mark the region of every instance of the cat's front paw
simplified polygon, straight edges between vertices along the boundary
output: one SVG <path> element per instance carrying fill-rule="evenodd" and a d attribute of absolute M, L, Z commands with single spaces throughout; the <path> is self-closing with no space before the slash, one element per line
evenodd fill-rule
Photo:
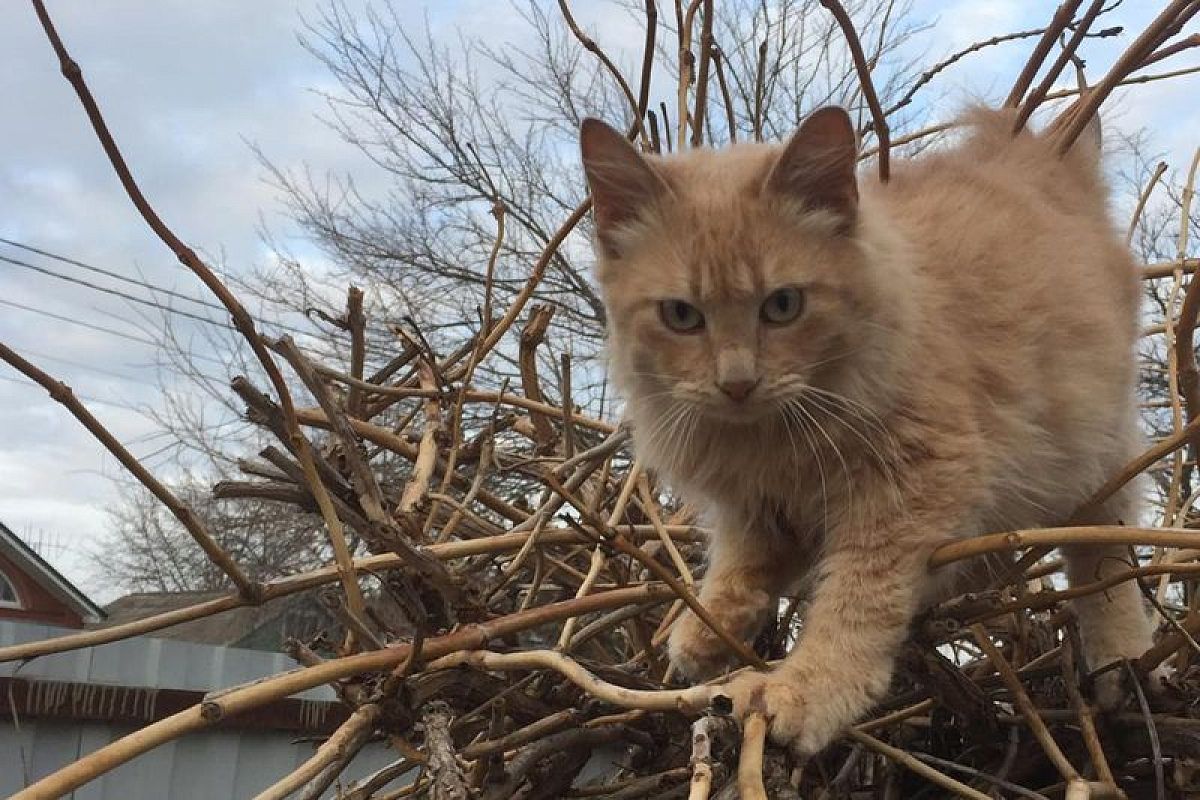
<path fill-rule="evenodd" d="M 720 689 L 732 702 L 734 715 L 743 720 L 753 713 L 763 714 L 768 720 L 770 739 L 776 744 L 788 747 L 799 756 L 808 757 L 818 753 L 838 735 L 846 723 L 844 719 L 812 692 L 811 686 L 800 673 L 784 665 L 770 672 L 744 672 L 735 676 Z"/>
<path fill-rule="evenodd" d="M 737 657 L 712 629 L 691 611 L 687 609 L 674 626 L 668 639 L 668 654 L 671 661 L 691 680 L 705 680 L 738 665 Z M 734 637 L 744 641 L 756 632 L 762 621 L 762 610 L 770 599 L 762 592 L 762 597 L 742 598 L 718 602 L 706 601 L 706 607 L 713 619 Z"/>
<path fill-rule="evenodd" d="M 784 661 L 770 672 L 742 671 L 720 687 L 719 692 L 732 701 L 734 715 L 743 720 L 752 713 L 762 714 L 768 719 L 770 740 L 803 758 L 814 756 L 836 739 L 845 729 L 863 716 L 885 692 L 890 682 L 890 667 L 881 663 L 868 663 L 863 669 L 836 671 L 828 667 Z"/>
<path fill-rule="evenodd" d="M 693 680 L 703 680 L 722 672 L 731 666 L 733 657 L 728 648 L 709 627 L 689 610 L 676 623 L 672 629 L 668 642 L 668 654 L 671 661 L 685 676 Z"/>

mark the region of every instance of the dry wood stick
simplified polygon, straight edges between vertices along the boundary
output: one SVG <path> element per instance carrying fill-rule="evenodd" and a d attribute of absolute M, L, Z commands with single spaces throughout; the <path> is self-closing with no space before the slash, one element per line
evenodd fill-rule
<path fill-rule="evenodd" d="M 341 444 L 343 456 L 350 472 L 351 481 L 360 503 L 368 518 L 378 522 L 383 519 L 384 498 L 374 474 L 367 462 L 360 445 L 347 419 L 346 413 L 338 404 L 307 358 L 299 349 L 289 335 L 274 343 L 274 349 L 286 359 L 316 400 L 330 422 L 330 428 Z"/>
<path fill-rule="evenodd" d="M 676 95 L 677 115 L 677 139 L 676 150 L 683 153 L 688 141 L 687 132 L 690 119 L 687 97 L 693 80 L 695 58 L 691 50 L 695 16 L 702 0 L 690 0 L 685 13 L 681 7 L 681 0 L 674 0 L 677 20 L 677 34 L 679 42 L 678 57 L 678 71 L 679 75 Z"/>
<path fill-rule="evenodd" d="M 1172 285 L 1167 303 L 1164 324 L 1166 336 L 1167 396 L 1170 405 L 1172 433 L 1177 436 L 1185 425 L 1179 382 L 1179 371 L 1181 363 L 1177 341 L 1177 333 L 1179 322 L 1179 303 L 1183 288 L 1184 276 L 1182 270 L 1175 270 L 1172 277 Z M 1181 498 L 1184 459 L 1182 448 L 1177 448 L 1171 455 L 1170 482 L 1163 514 L 1166 524 L 1175 525 L 1176 509 Z"/>
<path fill-rule="evenodd" d="M 466 666 L 472 666 L 480 669 L 502 671 L 549 669 L 555 671 L 586 691 L 591 696 L 623 708 L 651 711 L 670 711 L 688 714 L 697 713 L 707 708 L 720 693 L 720 685 L 700 685 L 678 690 L 642 690 L 626 688 L 602 680 L 581 666 L 573 659 L 553 650 L 536 650 L 508 653 L 498 653 L 481 650 L 462 650 L 427 663 L 426 671 L 434 671 Z"/>
<path fill-rule="evenodd" d="M 768 718 L 760 713 L 755 712 L 748 715 L 743 722 L 743 736 L 737 768 L 737 782 L 741 800 L 769 800 L 763 782 L 763 759 L 768 727 Z"/>
<path fill-rule="evenodd" d="M 421 439 L 417 449 L 412 473 L 402 492 L 397 511 L 399 515 L 412 514 L 423 504 L 438 461 L 437 434 L 441 427 L 440 418 L 440 403 L 436 397 L 430 396 L 424 405 L 424 422 Z M 422 389 L 431 390 L 435 388 L 435 378 L 432 366 L 427 361 L 422 360 L 418 369 Z M 442 471 L 448 483 L 456 475 L 448 464 Z"/>
<path fill-rule="evenodd" d="M 1126 233 L 1125 244 L 1129 246 L 1139 223 L 1143 212 L 1153 190 L 1169 166 L 1164 162 L 1159 162 L 1156 167 L 1146 185 L 1141 191 Z M 1151 277 L 1154 269 L 1148 264 L 1142 271 L 1143 278 Z M 1171 270 L 1165 273 L 1169 276 L 1175 267 L 1173 263 L 1170 263 Z"/>
<path fill-rule="evenodd" d="M 711 54 L 714 71 L 716 75 L 726 114 L 726 121 L 729 137 L 730 144 L 738 143 L 733 101 L 727 83 L 724 68 L 724 55 L 718 46 L 714 43 Z"/>
<path fill-rule="evenodd" d="M 492 327 L 480 349 L 480 358 L 486 356 L 495 346 L 520 315 L 526 304 L 540 283 L 545 271 L 563 243 L 591 208 L 591 201 L 590 197 L 578 205 L 548 241 L 533 268 L 529 277 L 500 321 Z"/>
<path fill-rule="evenodd" d="M 1103 102 L 1117 85 L 1141 65 L 1173 30 L 1200 9 L 1200 0 L 1173 0 L 1147 27 L 1126 50 L 1099 83 L 1084 94 L 1078 107 L 1063 122 L 1063 126 L 1057 138 L 1059 152 L 1065 154 L 1088 124 Z"/>
<path fill-rule="evenodd" d="M 607 527 L 611 529 L 619 523 L 642 471 L 641 462 L 635 460 L 624 482 L 607 522 Z M 602 543 L 598 543 L 592 553 L 588 572 L 576 593 L 576 597 L 581 597 L 590 592 L 607 561 Z M 559 640 L 559 648 L 565 648 L 571 640 L 577 620 L 572 618 L 565 621 Z"/>
<path fill-rule="evenodd" d="M 631 557 L 645 567 L 657 578 L 668 585 L 676 594 L 696 615 L 742 662 L 760 669 L 767 669 L 766 663 L 743 642 L 723 627 L 701 603 L 695 593 L 655 559 L 626 539 L 619 530 L 613 529 L 589 513 L 586 505 L 573 496 L 570 491 L 549 474 L 543 478 L 551 488 L 573 506 L 595 530 L 605 532 L 594 534 L 596 540 L 603 540 L 620 552 Z M 590 532 L 581 527 L 580 531 Z"/>
<path fill-rule="evenodd" d="M 1073 34 L 1062 47 L 1058 56 L 1049 69 L 1041 82 L 1033 90 L 1021 106 L 1013 123 L 1012 131 L 1014 135 L 1020 132 L 1046 96 L 1063 69 L 1077 51 L 1093 22 L 1103 9 L 1105 0 L 1093 0 L 1084 14 L 1076 24 Z"/>
<path fill-rule="evenodd" d="M 929 566 L 934 568 L 967 558 L 995 552 L 1009 552 L 1030 547 L 1056 547 L 1065 545 L 1082 544 L 1157 545 L 1169 547 L 1197 547 L 1200 543 L 1200 531 L 1164 528 L 1147 528 L 1115 525 L 1111 526 L 1082 526 L 1025 530 L 985 535 L 945 544 L 936 549 L 930 557 Z"/>
<path fill-rule="evenodd" d="M 429 390 L 419 387 L 378 385 L 356 380 L 349 376 L 327 367 L 316 364 L 317 371 L 323 375 L 351 387 L 358 387 L 370 394 L 399 398 L 426 398 L 440 396 L 441 392 L 437 389 Z M 466 402 L 496 404 L 514 407 L 546 416 L 561 418 L 562 412 L 561 407 L 533 401 L 519 395 L 498 392 L 468 389 L 462 394 Z M 576 413 L 573 417 L 573 423 L 601 433 L 612 434 L 618 426 L 597 419 Z"/>
<path fill-rule="evenodd" d="M 457 582 L 439 562 L 424 551 L 406 541 L 398 527 L 384 511 L 382 492 L 359 447 L 352 424 L 337 405 L 306 359 L 288 338 L 284 337 L 276 346 L 289 361 L 321 405 L 331 428 L 342 442 L 344 455 L 350 467 L 360 502 L 377 535 L 383 535 L 387 546 L 403 558 L 407 564 L 437 588 L 446 602 L 453 602 L 461 597 Z M 428 435 L 418 449 L 412 476 L 401 499 L 398 513 L 408 514 L 427 488 L 436 456 L 436 442 Z M 327 491 L 324 504 L 317 498 L 332 538 L 345 542 L 341 520 L 332 508 Z M 349 618 L 361 621 L 364 617 L 364 606 L 356 578 L 353 582 L 356 594 L 347 594 Z M 354 575 L 353 564 L 347 553 L 347 564 L 338 566 Z M 426 367 L 426 377 L 432 381 L 432 372 Z"/>
<path fill-rule="evenodd" d="M 657 31 L 657 13 L 656 0 L 645 0 L 646 32 L 640 74 L 640 81 L 638 97 L 635 113 L 639 120 L 645 120 L 649 108 L 649 98 L 651 86 Z M 657 153 L 656 146 L 651 149 Z M 654 134 L 652 140 L 658 137 Z M 651 122 L 653 117 L 651 112 Z"/>
<path fill-rule="evenodd" d="M 886 110 L 885 114 L 890 117 L 894 113 L 910 104 L 918 91 L 938 74 L 968 55 L 999 44 L 1040 35 L 1046 32 L 1045 27 L 1031 30 L 1020 31 L 996 36 L 977 42 L 956 52 L 923 72 L 903 96 Z"/>
<path fill-rule="evenodd" d="M 634 120 L 633 125 L 634 136 L 641 136 L 643 150 L 649 150 L 649 141 L 643 121 L 643 109 L 642 102 L 634 96 L 633 92 L 620 70 L 599 45 L 579 27 L 571 12 L 569 5 L 566 0 L 557 0 L 560 12 L 570 31 L 585 49 L 594 54 L 617 83 L 628 103 Z M 646 71 L 643 67 L 643 82 L 649 81 Z"/>
<path fill-rule="evenodd" d="M 412 445 L 405 439 L 388 429 L 362 420 L 350 419 L 349 423 L 356 434 L 415 463 L 420 455 L 419 448 Z M 481 489 L 477 495 L 480 504 L 514 522 L 523 522 L 528 519 L 528 515 L 487 491 Z M 331 423 L 320 409 L 298 409 L 298 418 L 302 424 L 320 428 L 329 428 Z M 460 475 L 455 473 L 452 478 L 452 485 L 466 489 L 470 484 Z M 435 463 L 435 473 L 444 471 L 445 464 L 439 458 Z"/>
<path fill-rule="evenodd" d="M 1061 652 L 1062 656 L 1060 663 L 1065 687 L 1070 703 L 1078 718 L 1081 735 L 1100 781 L 1115 787 L 1116 782 L 1098 735 L 1092 710 L 1081 694 L 1078 684 L 1078 676 L 1073 635 L 1064 636 Z"/>
<path fill-rule="evenodd" d="M 712 58 L 713 38 L 712 34 L 713 16 L 713 0 L 703 0 L 699 65 L 696 82 L 695 105 L 693 116 L 691 144 L 693 148 L 700 147 L 703 143 L 704 124 L 707 112 L 709 71 Z"/>
<path fill-rule="evenodd" d="M 562 452 L 565 459 L 569 459 L 574 456 L 575 448 L 574 413 L 574 402 L 572 390 L 571 359 L 571 353 L 565 352 L 560 354 L 560 393 L 562 397 Z"/>
<path fill-rule="evenodd" d="M 908 752 L 887 744 L 869 734 L 852 727 L 847 733 L 848 737 L 868 748 L 958 796 L 972 800 L 991 800 L 990 796 L 956 780 L 921 761 Z"/>
<path fill-rule="evenodd" d="M 1072 520 L 1085 519 L 1128 483 L 1158 461 L 1193 443 L 1200 435 L 1200 417 L 1150 447 L 1142 454 L 1131 461 L 1119 472 L 1111 478 L 1081 505 L 1072 516 Z"/>
<path fill-rule="evenodd" d="M 462 420 L 467 391 L 480 360 L 482 345 L 492 323 L 493 282 L 496 264 L 504 242 L 506 213 L 505 205 L 499 199 L 493 199 L 491 213 L 496 222 L 496 230 L 485 271 L 484 301 L 482 311 L 481 334 L 477 339 L 461 381 L 451 418 L 451 443 L 439 493 L 446 494 L 455 472 L 460 449 L 462 445 Z M 438 515 L 438 502 L 435 498 L 426 517 L 423 535 L 427 538 L 431 528 Z M 477 492 L 488 467 L 482 460 L 476 479 L 472 484 L 472 490 Z M 438 408 L 427 403 L 424 407 L 428 429 L 429 414 L 433 413 L 436 419 Z M 461 515 L 455 514 L 447 525 L 451 531 L 457 525 Z M 438 537 L 441 542 L 449 539 L 449 534 L 444 531 Z"/>
<path fill-rule="evenodd" d="M 1000 604 L 970 619 L 969 622 L 980 622 L 1024 610 L 1034 612 L 1048 609 L 1072 599 L 1105 591 L 1124 582 L 1144 577 L 1182 575 L 1200 575 L 1200 564 L 1157 563 L 1133 568 L 1109 576 L 1101 580 L 1060 590 L 1045 590 L 1036 592 L 1012 601 Z"/>
<path fill-rule="evenodd" d="M 1004 103 L 1005 108 L 1017 108 L 1029 87 L 1032 83 L 1046 57 L 1062 32 L 1070 22 L 1082 0 L 1068 0 L 1057 8 L 1053 17 L 1023 68 Z"/>
<path fill-rule="evenodd" d="M 469 759 L 480 759 L 492 754 L 509 752 L 523 745 L 564 728 L 573 726 L 583 721 L 585 714 L 582 710 L 575 708 L 568 708 L 546 717 L 538 719 L 523 728 L 501 737 L 472 743 L 463 749 L 463 757 Z"/>
<path fill-rule="evenodd" d="M 1178 375 L 1179 389 L 1186 405 L 1186 415 L 1189 423 L 1200 415 L 1200 377 L 1197 372 L 1194 337 L 1200 306 L 1200 282 L 1193 276 L 1189 282 L 1183 303 L 1175 327 L 1174 343 L 1175 349 L 1175 368 Z M 1181 198 L 1180 225 L 1176 249 L 1178 260 L 1182 263 L 1187 254 L 1191 221 L 1191 205 L 1193 200 L 1197 171 L 1200 166 L 1200 148 L 1197 148 L 1193 156 Z M 1182 275 L 1181 269 L 1175 274 Z"/>
<path fill-rule="evenodd" d="M 972 627 L 972 633 L 977 644 L 1000 676 L 1015 704 L 1024 716 L 1034 736 L 1051 762 L 1068 783 L 1079 778 L 1079 774 L 1067 759 L 1043 721 L 1038 715 L 1037 709 L 1024 689 L 1016 672 L 992 642 L 985 629 L 981 625 L 977 624 Z"/>
<path fill-rule="evenodd" d="M 422 714 L 426 738 L 425 748 L 428 759 L 428 772 L 432 786 L 431 793 L 432 800 L 468 800 L 472 796 L 455 752 L 450 730 L 452 719 L 449 706 L 444 701 L 433 701 L 426 705 Z"/>
<path fill-rule="evenodd" d="M 478 495 L 489 472 L 494 454 L 494 444 L 490 436 L 481 443 L 477 469 L 466 494 L 461 501 L 455 501 L 447 495 L 440 493 L 430 495 L 431 499 L 454 503 L 455 509 L 437 537 L 438 543 L 443 543 L 451 539 L 459 522 L 464 518 L 468 518 L 484 529 L 496 534 L 502 532 L 499 528 L 470 510 L 470 506 Z M 435 509 L 431 507 L 429 513 L 431 517 Z M 450 477 L 451 472 L 447 470 L 445 474 Z"/>
<path fill-rule="evenodd" d="M 544 404 L 537 367 L 537 349 L 542 343 L 554 313 L 554 307 L 549 305 L 539 305 L 534 307 L 520 334 L 518 362 L 522 389 L 525 395 L 532 403 Z M 549 420 L 539 413 L 531 413 L 532 420 L 539 452 L 547 452 L 555 438 L 555 431 Z"/>
<path fill-rule="evenodd" d="M 841 29 L 850 51 L 858 76 L 863 95 L 872 114 L 874 132 L 878 141 L 877 151 L 879 176 L 881 183 L 887 183 L 890 176 L 890 135 L 888 123 L 877 96 L 871 75 L 871 69 L 866 60 L 858 35 L 848 14 L 838 0 L 820 0 L 821 5 L 831 12 Z"/>
<path fill-rule="evenodd" d="M 694 578 L 690 569 L 663 524 L 656 504 L 650 490 L 648 478 L 643 474 L 639 478 L 638 490 L 640 495 L 643 499 L 645 511 L 654 529 L 659 535 L 660 540 L 685 584 L 690 587 L 694 585 Z"/>
<path fill-rule="evenodd" d="M 753 129 L 754 141 L 759 142 L 763 141 L 763 106 L 764 102 L 766 61 L 768 49 L 768 42 L 765 37 L 758 48 L 758 57 L 756 63 L 756 72 L 754 90 L 754 110 Z"/>
<path fill-rule="evenodd" d="M 363 306 L 363 292 L 352 285 L 348 290 L 347 303 L 346 326 L 351 335 L 350 375 L 359 381 L 364 378 L 365 359 L 365 332 L 366 322 Z M 346 406 L 348 415 L 361 417 L 363 413 L 363 395 L 360 389 L 351 386 L 347 395 Z"/>
<path fill-rule="evenodd" d="M 1200 71 L 1200 65 L 1161 73 L 1146 75 L 1137 75 L 1125 78 L 1117 83 L 1115 87 L 1122 87 L 1148 83 L 1196 74 Z M 1077 96 L 1088 90 L 1077 88 L 1056 90 L 1047 95 L 1046 100 L 1054 100 Z"/>
<path fill-rule="evenodd" d="M 712 739 L 711 730 L 714 718 L 708 714 L 694 721 L 691 730 L 691 739 L 692 745 L 690 761 L 692 772 L 688 800 L 708 800 L 711 791 L 713 778 Z"/>
<path fill-rule="evenodd" d="M 355 743 L 365 740 L 370 734 L 380 714 L 380 707 L 374 704 L 366 704 L 356 710 L 317 750 L 311 758 L 294 771 L 255 796 L 255 800 L 282 800 L 296 791 L 330 765 L 344 758 L 347 753 L 355 749 Z"/>

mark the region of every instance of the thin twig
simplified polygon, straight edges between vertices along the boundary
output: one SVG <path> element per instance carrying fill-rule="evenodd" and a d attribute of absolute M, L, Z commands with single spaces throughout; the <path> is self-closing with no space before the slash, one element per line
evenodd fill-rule
<path fill-rule="evenodd" d="M 871 75 L 871 71 L 864 54 L 857 33 L 849 16 L 838 0 L 820 0 L 822 6 L 831 12 L 840 27 L 848 45 L 859 79 L 863 95 L 872 114 L 873 130 L 878 141 L 877 150 L 879 176 L 881 183 L 887 183 L 890 176 L 890 135 L 888 123 L 877 96 Z"/>
<path fill-rule="evenodd" d="M 743 722 L 743 736 L 737 770 L 737 781 L 741 800 L 769 800 L 763 782 L 763 758 L 768 728 L 768 718 L 760 713 L 750 713 Z"/>

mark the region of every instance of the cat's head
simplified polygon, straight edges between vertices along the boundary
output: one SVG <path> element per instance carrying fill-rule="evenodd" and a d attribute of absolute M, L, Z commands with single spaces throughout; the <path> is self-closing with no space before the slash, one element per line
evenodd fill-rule
<path fill-rule="evenodd" d="M 615 381 L 633 406 L 663 414 L 678 406 L 715 422 L 746 424 L 782 413 L 802 395 L 823 391 L 850 394 L 867 367 L 855 353 L 877 335 L 887 283 L 874 270 L 856 183 L 857 135 L 845 110 L 827 107 L 811 115 L 785 146 L 742 144 L 717 151 L 700 149 L 665 157 L 643 156 L 618 132 L 598 120 L 585 120 L 581 133 L 582 159 L 593 196 L 598 274 L 609 319 L 610 353 Z"/>

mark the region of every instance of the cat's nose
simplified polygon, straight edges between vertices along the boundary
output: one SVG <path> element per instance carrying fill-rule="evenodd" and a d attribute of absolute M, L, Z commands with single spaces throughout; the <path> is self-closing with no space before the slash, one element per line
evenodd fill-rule
<path fill-rule="evenodd" d="M 759 380 L 740 379 L 718 382 L 718 387 L 726 396 L 735 401 L 740 402 L 745 400 L 752 392 L 758 386 Z"/>

